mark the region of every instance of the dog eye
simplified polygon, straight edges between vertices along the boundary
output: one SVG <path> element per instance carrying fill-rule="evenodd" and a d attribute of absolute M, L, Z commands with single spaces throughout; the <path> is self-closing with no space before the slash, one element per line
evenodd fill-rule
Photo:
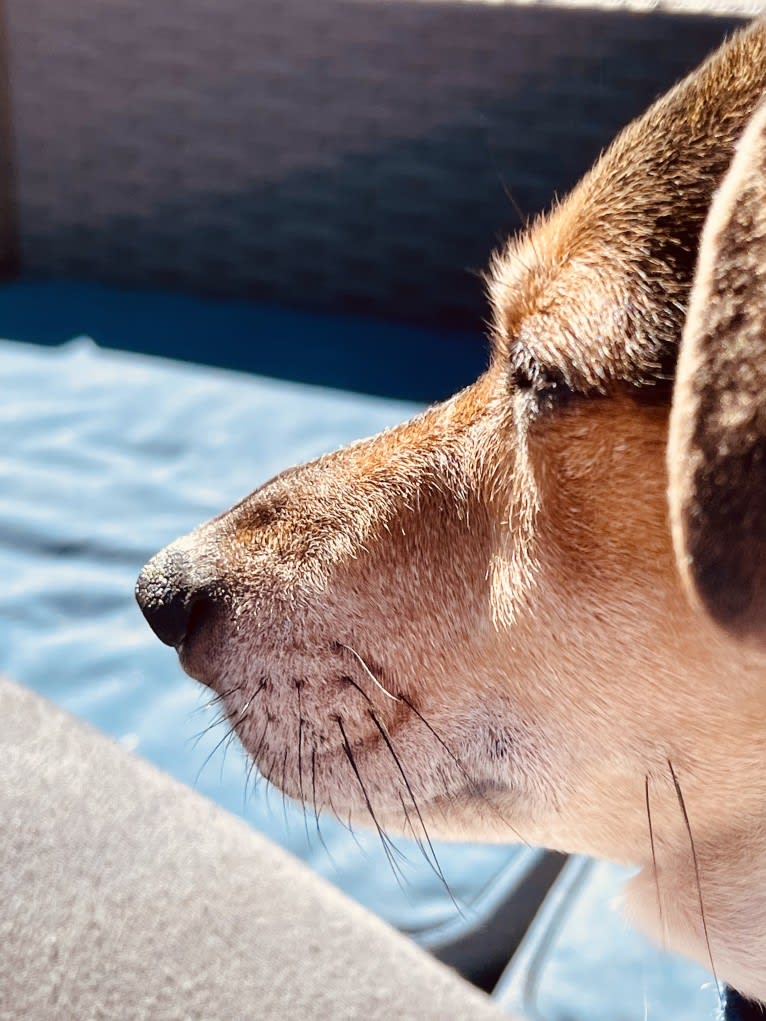
<path fill-rule="evenodd" d="M 527 356 L 517 360 L 511 369 L 511 379 L 515 389 L 530 392 L 539 397 L 558 398 L 569 395 L 572 391 L 563 374 L 559 369 L 544 366 Z"/>

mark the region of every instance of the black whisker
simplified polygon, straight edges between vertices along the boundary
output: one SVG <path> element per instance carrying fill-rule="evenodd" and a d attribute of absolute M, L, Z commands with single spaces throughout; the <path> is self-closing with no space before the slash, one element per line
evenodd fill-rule
<path fill-rule="evenodd" d="M 227 740 L 231 740 L 235 732 L 235 728 L 244 720 L 251 703 L 256 694 L 261 690 L 262 685 L 256 691 L 252 697 L 246 702 L 237 719 L 231 724 L 222 738 L 217 743 L 208 755 L 200 767 L 195 778 L 195 787 L 199 780 L 201 773 L 218 750 Z"/>
<path fill-rule="evenodd" d="M 222 711 L 216 715 L 216 718 L 190 740 L 193 740 L 192 748 L 196 748 L 199 743 L 205 735 L 215 728 L 221 725 L 226 719 L 226 712 Z M 245 709 L 249 708 L 251 700 L 266 687 L 266 681 L 261 681 L 245 704 Z M 239 691 L 242 686 L 240 683 L 236 688 L 230 688 L 225 694 L 232 694 L 236 691 Z M 207 704 L 212 704 L 223 697 L 223 694 L 217 699 L 213 699 Z M 228 731 L 224 740 L 232 735 Z M 204 707 L 197 707 L 201 709 Z"/>
<path fill-rule="evenodd" d="M 271 763 L 268 767 L 268 771 L 261 770 L 261 774 L 264 778 L 266 782 L 264 789 L 264 797 L 267 810 L 273 818 L 273 808 L 270 801 L 270 796 L 273 786 L 271 778 L 274 766 L 273 759 Z"/>
<path fill-rule="evenodd" d="M 302 716 L 301 693 L 301 686 L 299 682 L 296 686 L 297 693 L 298 713 L 298 739 L 297 754 L 298 776 L 299 791 L 303 814 L 303 820 L 307 843 L 311 845 L 309 833 L 303 782 L 302 750 L 304 721 Z"/>
<path fill-rule="evenodd" d="M 655 887 L 658 911 L 664 947 L 665 943 L 665 927 L 659 881 L 654 834 L 650 805 L 649 778 L 648 773 L 645 777 L 645 800 L 649 833 L 651 849 L 654 881 Z"/>
<path fill-rule="evenodd" d="M 227 753 L 231 744 L 237 735 L 235 725 L 230 728 L 230 732 L 224 745 L 224 749 L 219 771 L 219 783 L 223 783 L 223 772 Z"/>
<path fill-rule="evenodd" d="M 458 911 L 461 910 L 443 873 L 412 788 L 401 761 L 393 746 L 391 738 L 383 724 L 379 721 L 374 712 L 370 709 L 369 714 L 385 743 L 398 769 L 418 819 L 431 856 L 429 856 L 420 838 L 415 833 L 403 800 L 402 804 L 405 809 L 405 815 L 418 845 L 426 861 L 439 879 Z"/>
<path fill-rule="evenodd" d="M 713 975 L 719 999 L 721 1010 L 724 1009 L 723 991 L 719 982 L 714 964 L 705 913 L 701 887 L 699 864 L 689 818 L 680 785 L 671 761 L 668 758 L 668 764 L 677 796 L 682 812 L 690 844 L 696 880 L 700 912 L 703 929 L 711 971 Z"/>
<path fill-rule="evenodd" d="M 317 802 L 316 791 L 316 750 L 312 747 L 311 760 L 311 769 L 312 801 L 317 835 L 323 849 L 334 866 L 335 864 L 333 857 L 328 848 L 321 832 L 320 823 L 320 816 Z"/>
<path fill-rule="evenodd" d="M 451 749 L 430 723 L 403 693 L 400 698 L 421 721 L 446 752 L 458 768 L 471 789 L 510 830 L 519 841 L 529 847 L 528 843 L 496 807 L 492 804 L 467 771 L 460 759 Z"/>
<path fill-rule="evenodd" d="M 351 686 L 363 697 L 370 707 L 374 708 L 374 704 L 369 696 L 353 678 L 349 676 L 345 676 L 341 679 Z"/>
<path fill-rule="evenodd" d="M 249 701 L 251 702 L 263 691 L 266 686 L 266 679 L 263 679 L 258 685 L 251 696 Z"/>
<path fill-rule="evenodd" d="M 429 864 L 433 868 L 430 861 L 421 835 L 415 828 L 410 815 L 409 810 L 404 799 L 402 792 L 398 791 L 398 795 L 405 819 L 407 825 L 414 841 L 415 841 L 423 856 Z"/>
<path fill-rule="evenodd" d="M 271 721 L 268 714 L 265 714 L 265 717 L 263 727 L 257 743 L 252 753 L 252 758 L 253 762 L 256 762 L 260 755 L 264 745 L 268 728 Z M 259 775 L 263 775 L 259 768 Z"/>
<path fill-rule="evenodd" d="M 363 846 L 356 834 L 351 819 L 351 812 L 349 811 L 344 822 L 342 824 L 347 830 L 358 849 L 366 859 L 369 859 L 369 855 L 367 851 Z"/>
<path fill-rule="evenodd" d="M 230 727 L 228 733 L 225 738 L 225 744 L 219 772 L 219 783 L 222 783 L 223 777 L 223 771 L 225 764 L 226 755 L 232 742 L 237 735 L 235 730 L 244 720 L 253 701 L 265 687 L 266 681 L 262 680 L 253 693 L 241 708 L 237 718 Z M 213 750 L 216 751 L 222 742 Z"/>
<path fill-rule="evenodd" d="M 246 770 L 242 806 L 243 813 L 247 810 L 248 788 L 251 777 L 256 767 L 256 759 L 251 756 Z"/>
<path fill-rule="evenodd" d="M 228 730 L 208 754 L 196 774 L 194 782 L 195 788 L 199 780 L 201 775 L 207 765 L 218 750 L 231 735 L 233 732 L 233 725 L 226 729 Z"/>
<path fill-rule="evenodd" d="M 365 700 L 370 708 L 368 711 L 372 714 L 372 710 L 374 709 L 374 704 L 368 694 L 349 676 L 345 676 L 343 680 L 355 689 Z M 396 852 L 403 860 L 407 860 L 405 855 L 397 848 L 393 844 L 387 836 L 387 838 Z M 421 844 L 421 850 L 428 861 L 428 859 Z M 376 724 L 378 720 L 374 717 Z"/>
<path fill-rule="evenodd" d="M 226 718 L 225 712 L 219 712 L 215 717 L 211 723 L 202 730 L 189 739 L 192 743 L 191 746 L 192 750 L 196 750 L 200 742 L 209 732 L 222 724 Z"/>
<path fill-rule="evenodd" d="M 226 733 L 217 743 L 208 755 L 200 767 L 195 778 L 194 785 L 196 786 L 203 771 L 211 759 L 222 745 L 227 741 L 232 741 L 236 728 L 244 719 L 254 698 L 258 695 L 265 685 L 265 679 L 259 685 L 251 696 L 242 708 L 238 717 L 228 728 Z M 214 724 L 209 727 L 199 735 L 197 742 L 214 726 L 223 721 L 218 719 Z M 222 763 L 221 770 L 224 768 Z"/>
<path fill-rule="evenodd" d="M 228 697 L 243 689 L 245 682 L 241 680 L 237 685 L 218 693 L 202 706 L 198 706 L 195 711 L 199 711 L 205 709 L 209 709 L 225 700 Z"/>
<path fill-rule="evenodd" d="M 389 839 L 379 824 L 360 773 L 354 758 L 353 753 L 340 717 L 336 717 L 336 721 L 339 727 L 342 738 L 342 747 L 360 787 L 368 811 L 379 836 L 382 845 L 392 871 L 400 886 L 399 876 L 404 877 L 393 853 L 393 849 L 389 845 Z"/>
<path fill-rule="evenodd" d="M 347 831 L 354 841 L 361 852 L 366 856 L 368 856 L 360 843 L 350 823 L 350 815 L 345 818 L 341 816 L 332 799 L 331 794 L 328 794 L 329 807 L 335 821 Z"/>

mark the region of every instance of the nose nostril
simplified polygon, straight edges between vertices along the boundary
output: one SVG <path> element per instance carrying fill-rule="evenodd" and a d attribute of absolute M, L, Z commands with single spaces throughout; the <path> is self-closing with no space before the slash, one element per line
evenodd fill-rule
<path fill-rule="evenodd" d="M 136 585 L 135 594 L 139 605 L 149 625 L 157 637 L 165 644 L 178 648 L 200 622 L 209 609 L 210 603 L 209 594 L 205 587 L 192 581 L 186 561 L 175 555 L 159 554 L 142 571 Z"/>
<path fill-rule="evenodd" d="M 188 593 L 172 588 L 164 578 L 144 579 L 142 574 L 136 587 L 136 598 L 147 621 L 158 638 L 165 644 L 177 647 L 183 640 L 186 634 L 190 608 L 188 604 Z"/>
<path fill-rule="evenodd" d="M 188 640 L 210 615 L 215 607 L 215 602 L 207 593 L 200 593 L 193 598 L 189 608 L 189 612 L 186 627 L 186 631 L 183 640 Z"/>

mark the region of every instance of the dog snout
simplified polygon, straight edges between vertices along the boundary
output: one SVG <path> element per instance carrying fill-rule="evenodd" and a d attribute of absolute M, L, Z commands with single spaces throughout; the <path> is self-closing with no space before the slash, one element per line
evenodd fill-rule
<path fill-rule="evenodd" d="M 136 599 L 149 625 L 158 638 L 167 645 L 179 648 L 190 634 L 193 619 L 197 622 L 213 607 L 216 599 L 216 589 L 200 569 L 196 561 L 185 552 L 170 546 L 159 553 L 146 564 L 138 579 L 135 590 Z"/>

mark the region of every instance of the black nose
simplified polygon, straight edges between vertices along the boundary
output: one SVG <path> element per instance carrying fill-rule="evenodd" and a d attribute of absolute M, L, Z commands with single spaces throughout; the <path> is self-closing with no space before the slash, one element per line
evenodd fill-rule
<path fill-rule="evenodd" d="M 193 610 L 200 607 L 209 597 L 210 588 L 201 578 L 196 577 L 187 555 L 170 547 L 158 554 L 145 565 L 138 579 L 135 590 L 136 599 L 148 623 L 158 638 L 165 644 L 178 648 L 188 635 Z"/>

